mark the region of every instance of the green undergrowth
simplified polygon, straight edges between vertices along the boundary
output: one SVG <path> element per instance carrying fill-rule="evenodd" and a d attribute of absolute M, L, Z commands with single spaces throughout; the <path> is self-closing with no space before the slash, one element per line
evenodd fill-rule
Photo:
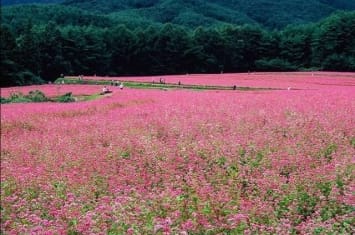
<path fill-rule="evenodd" d="M 45 95 L 42 91 L 38 90 L 33 90 L 35 91 L 31 91 L 26 95 L 20 92 L 12 92 L 8 98 L 0 97 L 1 101 L 1 104 L 16 103 L 30 103 L 49 102 L 53 102 L 66 103 L 80 101 L 89 101 L 101 98 L 103 96 L 99 94 L 85 95 L 77 96 L 73 96 L 72 92 L 69 92 L 60 96 L 50 98 L 45 96 Z"/>
<path fill-rule="evenodd" d="M 9 95 L 11 96 L 7 98 L 1 97 L 1 104 L 10 103 L 20 103 L 39 102 L 47 102 L 51 100 L 47 97 L 45 95 L 42 91 L 36 90 L 32 91 L 31 91 L 26 95 L 20 92 L 14 92 Z"/>
<path fill-rule="evenodd" d="M 93 94 L 91 95 L 83 95 L 75 97 L 77 98 L 77 101 L 89 101 L 99 99 L 103 97 L 105 97 L 99 94 Z"/>
<path fill-rule="evenodd" d="M 204 90 L 233 90 L 244 91 L 267 90 L 280 90 L 275 88 L 264 88 L 242 87 L 225 86 L 209 85 L 198 85 L 186 84 L 164 83 L 141 82 L 133 81 L 123 81 L 125 87 L 141 89 L 160 89 L 164 90 L 169 89 L 181 89 Z M 65 78 L 60 78 L 55 81 L 55 83 L 64 84 L 78 84 L 99 85 L 111 85 L 111 80 L 80 80 L 74 77 L 67 77 Z"/>
<path fill-rule="evenodd" d="M 56 98 L 55 101 L 58 102 L 65 103 L 74 102 L 76 101 L 74 97 L 73 97 L 71 92 L 69 92 L 65 94 Z"/>

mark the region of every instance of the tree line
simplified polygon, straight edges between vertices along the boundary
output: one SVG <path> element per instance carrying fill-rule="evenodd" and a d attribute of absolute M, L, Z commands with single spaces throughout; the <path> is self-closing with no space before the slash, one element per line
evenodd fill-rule
<path fill-rule="evenodd" d="M 52 81 L 62 75 L 73 75 L 78 74 L 107 76 L 130 75 L 147 75 L 232 72 L 261 71 L 329 70 L 334 71 L 355 71 L 355 12 L 339 12 L 318 23 L 288 27 L 278 31 L 268 31 L 254 25 L 224 25 L 220 27 L 211 28 L 201 27 L 191 30 L 172 24 L 154 25 L 144 28 L 129 28 L 124 25 L 115 25 L 111 27 L 60 25 L 50 22 L 46 24 L 33 24 L 30 19 L 20 27 L 14 29 L 9 25 L 1 24 L 1 86 L 22 85 Z"/>

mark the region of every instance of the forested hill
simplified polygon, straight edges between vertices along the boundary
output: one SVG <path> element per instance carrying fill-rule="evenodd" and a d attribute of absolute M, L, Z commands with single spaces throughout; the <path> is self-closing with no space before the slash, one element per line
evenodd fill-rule
<path fill-rule="evenodd" d="M 18 3 L 28 3 L 61 2 L 62 5 L 67 6 L 76 7 L 91 13 L 108 15 L 112 18 L 118 20 L 134 19 L 140 22 L 171 23 L 188 27 L 207 26 L 214 26 L 222 24 L 259 24 L 269 29 L 280 29 L 290 24 L 303 24 L 317 21 L 328 16 L 335 11 L 340 10 L 355 10 L 355 1 L 343 0 L 254 0 L 151 0 L 52 0 L 3 0 L 3 5 Z"/>
<path fill-rule="evenodd" d="M 1 5 L 5 6 L 6 5 L 14 5 L 23 4 L 38 3 L 42 4 L 43 3 L 59 3 L 64 1 L 62 0 L 2 0 L 1 3 Z"/>

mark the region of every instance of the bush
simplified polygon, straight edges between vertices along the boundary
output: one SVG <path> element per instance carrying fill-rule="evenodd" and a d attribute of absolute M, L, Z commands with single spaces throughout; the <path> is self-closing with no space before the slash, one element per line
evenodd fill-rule
<path fill-rule="evenodd" d="M 26 96 L 21 96 L 23 97 L 18 97 L 14 99 L 10 99 L 12 100 L 9 102 L 14 103 L 29 103 L 33 101 L 31 100 L 30 99 L 25 97 Z"/>
<path fill-rule="evenodd" d="M 75 101 L 74 97 L 73 97 L 71 92 L 70 92 L 68 93 L 67 93 L 59 97 L 58 97 L 57 101 L 59 102 L 66 103 L 71 102 L 75 102 Z"/>
<path fill-rule="evenodd" d="M 1 97 L 0 98 L 1 104 L 9 103 L 10 101 L 11 100 Z"/>
<path fill-rule="evenodd" d="M 21 92 L 11 92 L 10 95 L 9 100 L 13 100 L 24 96 Z"/>
<path fill-rule="evenodd" d="M 28 95 L 24 95 L 20 92 L 15 92 L 11 93 L 9 98 L 5 98 L 1 97 L 1 104 L 10 103 L 19 103 L 38 102 L 42 102 L 53 101 L 65 103 L 71 102 L 75 102 L 76 101 L 71 92 L 65 94 L 59 97 L 55 100 L 50 100 L 52 99 L 47 98 L 43 92 L 39 90 L 29 91 Z"/>
<path fill-rule="evenodd" d="M 28 95 L 25 97 L 27 98 L 34 102 L 45 102 L 49 100 L 42 91 L 38 90 L 34 90 L 36 91 L 30 91 Z"/>
<path fill-rule="evenodd" d="M 25 95 L 20 92 L 15 92 L 11 93 L 9 98 L 2 98 L 1 96 L 1 102 L 2 104 L 7 103 L 19 103 L 38 102 L 45 102 L 50 100 L 45 96 L 45 94 L 44 93 L 38 90 L 34 90 L 36 91 L 31 91 L 27 94 L 29 95 Z"/>
<path fill-rule="evenodd" d="M 12 93 L 11 93 L 9 98 L 8 99 L 8 103 L 26 103 L 31 102 L 31 99 L 30 99 L 25 96 L 20 92 L 14 92 Z"/>

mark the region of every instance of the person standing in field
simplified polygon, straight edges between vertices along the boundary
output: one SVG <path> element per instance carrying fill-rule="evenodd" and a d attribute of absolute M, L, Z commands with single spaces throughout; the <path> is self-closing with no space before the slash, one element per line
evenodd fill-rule
<path fill-rule="evenodd" d="M 102 88 L 102 92 L 105 93 L 107 92 L 107 87 L 105 86 Z"/>
<path fill-rule="evenodd" d="M 102 93 L 101 94 L 103 95 L 109 93 L 111 93 L 107 87 L 105 85 L 102 89 Z"/>
<path fill-rule="evenodd" d="M 122 82 L 121 83 L 119 86 L 120 89 L 122 90 L 124 86 Z"/>

